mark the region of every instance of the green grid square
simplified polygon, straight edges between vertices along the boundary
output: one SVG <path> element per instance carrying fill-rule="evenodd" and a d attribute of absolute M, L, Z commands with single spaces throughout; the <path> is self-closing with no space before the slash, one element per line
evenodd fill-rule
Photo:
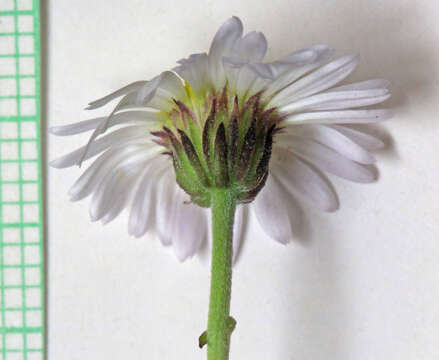
<path fill-rule="evenodd" d="M 33 57 L 28 57 L 21 54 L 21 55 L 18 60 L 18 72 L 20 76 L 29 75 L 34 75 L 35 73 L 35 61 Z"/>
<path fill-rule="evenodd" d="M 0 16 L 0 33 L 4 34 L 4 35 L 14 33 L 15 29 L 15 17 L 11 15 L 6 15 L 4 16 Z"/>
<path fill-rule="evenodd" d="M 40 50 L 39 23 L 39 0 L 1 0 L 0 5 L 0 331 L 0 360 L 41 360 L 45 359 L 44 298 L 44 265 L 41 182 L 40 103 L 39 85 L 40 81 L 39 56 Z"/>
<path fill-rule="evenodd" d="M 5 0 L 0 3 L 0 10 L 1 12 L 5 12 L 9 10 L 13 10 L 16 9 L 15 5 L 14 0 Z"/>
<path fill-rule="evenodd" d="M 16 99 L 12 98 L 0 98 L 0 117 L 4 117 L 15 116 L 17 115 L 17 103 Z"/>
<path fill-rule="evenodd" d="M 27 33 L 32 33 L 34 29 L 34 19 L 32 15 L 21 15 L 19 16 L 18 17 L 18 31 L 20 34 Z"/>
<path fill-rule="evenodd" d="M 16 82 L 17 80 L 13 78 L 0 78 L 0 97 L 4 98 L 7 97 L 12 96 L 16 96 L 16 89 L 17 87 Z"/>
<path fill-rule="evenodd" d="M 0 55 L 6 56 L 10 55 L 14 55 L 16 53 L 15 42 L 15 36 L 7 34 L 4 34 L 6 35 L 0 37 Z"/>
<path fill-rule="evenodd" d="M 15 77 L 16 71 L 16 59 L 12 57 L 0 57 L 0 78 L 5 77 Z"/>

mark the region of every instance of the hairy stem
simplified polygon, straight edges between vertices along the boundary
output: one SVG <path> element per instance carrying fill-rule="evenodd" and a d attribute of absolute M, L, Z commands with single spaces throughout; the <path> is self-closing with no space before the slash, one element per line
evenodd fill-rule
<path fill-rule="evenodd" d="M 230 310 L 232 267 L 232 253 L 233 227 L 236 204 L 235 194 L 229 189 L 213 189 L 211 193 L 212 229 L 213 238 L 212 245 L 211 286 L 209 311 L 207 335 L 207 356 L 208 360 L 225 360 L 229 359 L 229 353 L 230 337 L 235 325 L 235 320 L 229 316 Z"/>

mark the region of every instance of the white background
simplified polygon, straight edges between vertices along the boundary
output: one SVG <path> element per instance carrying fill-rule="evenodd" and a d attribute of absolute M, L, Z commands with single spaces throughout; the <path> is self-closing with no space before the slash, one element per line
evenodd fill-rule
<path fill-rule="evenodd" d="M 335 214 L 322 214 L 307 210 L 296 233 L 297 240 L 283 247 L 266 237 L 255 221 L 251 221 L 244 250 L 234 272 L 232 314 L 239 322 L 232 338 L 231 359 L 263 359 L 338 360 L 439 359 L 439 5 L 437 0 L 399 1 L 366 0 L 358 1 L 276 0 L 230 1 L 163 0 L 157 1 L 57 0 L 49 2 L 46 9 L 48 58 L 47 69 L 47 120 L 49 126 L 65 124 L 95 116 L 82 110 L 88 102 L 132 81 L 150 78 L 191 53 L 206 51 L 217 28 L 231 15 L 240 15 L 246 30 L 264 31 L 269 42 L 268 60 L 316 43 L 327 43 L 344 53 L 361 52 L 361 63 L 351 80 L 384 77 L 392 82 L 393 99 L 387 104 L 396 109 L 396 116 L 381 128 L 388 143 L 387 149 L 378 153 L 380 178 L 376 184 L 364 185 L 335 181 L 342 207 Z M 197 349 L 197 338 L 206 327 L 208 300 L 209 272 L 208 266 L 197 258 L 182 264 L 151 235 L 137 240 L 127 237 L 127 215 L 104 227 L 88 220 L 88 201 L 70 204 L 66 191 L 82 170 L 75 168 L 61 171 L 49 169 L 48 180 L 49 322 L 49 359 L 205 359 L 205 350 Z M 47 138 L 48 158 L 52 159 L 83 144 L 86 138 L 51 138 Z"/>

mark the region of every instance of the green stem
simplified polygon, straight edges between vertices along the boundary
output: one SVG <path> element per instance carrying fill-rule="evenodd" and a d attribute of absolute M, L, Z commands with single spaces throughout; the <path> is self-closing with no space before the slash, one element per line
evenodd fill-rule
<path fill-rule="evenodd" d="M 229 359 L 229 354 L 230 336 L 236 322 L 229 316 L 230 310 L 232 267 L 232 253 L 233 227 L 236 204 L 235 194 L 230 189 L 213 189 L 211 193 L 212 229 L 213 239 L 212 243 L 211 286 L 209 311 L 207 335 L 207 355 L 208 360 L 225 360 Z"/>

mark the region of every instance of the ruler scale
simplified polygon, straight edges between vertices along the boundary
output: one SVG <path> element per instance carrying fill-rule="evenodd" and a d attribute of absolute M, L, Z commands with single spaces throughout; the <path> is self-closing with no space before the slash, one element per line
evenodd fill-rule
<path fill-rule="evenodd" d="M 40 88 L 40 33 L 39 0 L 0 0 L 0 241 L 0 360 L 43 360 L 45 356 L 45 291 L 43 229 L 43 204 L 41 179 Z"/>

